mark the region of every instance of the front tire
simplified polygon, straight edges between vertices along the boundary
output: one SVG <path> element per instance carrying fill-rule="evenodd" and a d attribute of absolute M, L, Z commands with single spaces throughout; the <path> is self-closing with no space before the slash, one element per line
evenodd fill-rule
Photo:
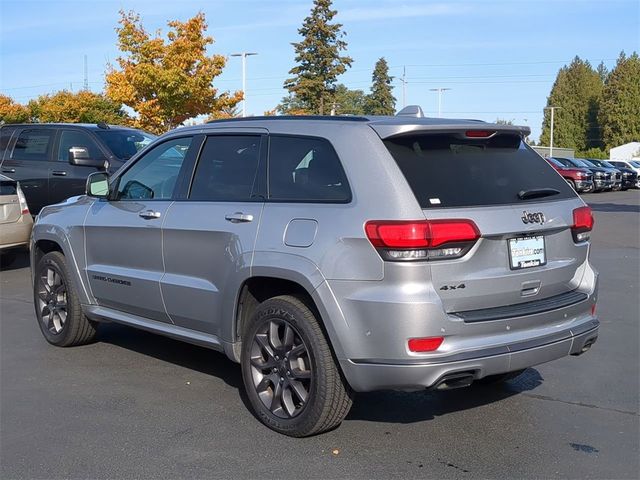
<path fill-rule="evenodd" d="M 57 346 L 64 347 L 86 344 L 95 340 L 97 323 L 91 321 L 83 314 L 78 296 L 69 271 L 64 255 L 59 252 L 55 251 L 46 254 L 40 259 L 36 267 L 34 282 L 34 302 L 38 324 L 45 339 L 50 343 Z"/>
<path fill-rule="evenodd" d="M 244 385 L 253 411 L 259 420 L 271 429 L 288 436 L 303 437 L 320 433 L 337 427 L 348 413 L 352 404 L 352 392 L 342 375 L 315 314 L 300 297 L 286 295 L 268 299 L 259 305 L 244 330 L 241 362 Z"/>

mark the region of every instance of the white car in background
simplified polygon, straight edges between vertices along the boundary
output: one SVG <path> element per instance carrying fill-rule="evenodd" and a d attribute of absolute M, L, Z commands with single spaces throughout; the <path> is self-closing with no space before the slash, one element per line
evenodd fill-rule
<path fill-rule="evenodd" d="M 33 221 L 23 193 L 18 182 L 0 174 L 0 265 L 3 267 L 10 265 L 15 260 L 16 252 L 21 249 L 25 250 L 28 248 Z"/>

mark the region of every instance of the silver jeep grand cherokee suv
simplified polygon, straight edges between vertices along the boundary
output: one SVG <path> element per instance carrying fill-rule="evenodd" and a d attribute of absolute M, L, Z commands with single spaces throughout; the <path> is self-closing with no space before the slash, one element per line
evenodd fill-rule
<path fill-rule="evenodd" d="M 33 229 L 32 254 L 35 310 L 43 335 L 53 345 L 70 346 L 93 341 L 99 322 L 117 322 L 219 350 L 241 366 L 246 391 L 255 415 L 270 428 L 291 436 L 309 436 L 336 427 L 348 413 L 355 392 L 389 389 L 412 390 L 468 386 L 475 381 L 503 381 L 534 365 L 586 351 L 597 339 L 599 323 L 595 316 L 597 275 L 589 262 L 589 234 L 594 222 L 590 210 L 554 169 L 524 143 L 528 128 L 472 121 L 400 117 L 272 117 L 229 120 L 174 130 L 156 140 L 111 177 L 95 172 L 87 181 L 87 194 L 43 209 Z"/>

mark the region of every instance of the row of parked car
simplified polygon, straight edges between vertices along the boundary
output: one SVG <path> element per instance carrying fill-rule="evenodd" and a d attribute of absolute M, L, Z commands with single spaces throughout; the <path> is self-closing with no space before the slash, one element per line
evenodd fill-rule
<path fill-rule="evenodd" d="M 608 161 L 596 159 L 575 158 L 549 157 L 545 159 L 565 178 L 575 191 L 582 193 L 597 192 L 611 190 L 618 191 L 633 188 L 640 188 L 640 161 L 628 160 L 615 160 Z"/>

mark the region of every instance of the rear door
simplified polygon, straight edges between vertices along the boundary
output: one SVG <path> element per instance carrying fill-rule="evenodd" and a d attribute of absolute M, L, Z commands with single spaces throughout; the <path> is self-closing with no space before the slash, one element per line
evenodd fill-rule
<path fill-rule="evenodd" d="M 52 128 L 30 127 L 17 130 L 9 147 L 10 151 L 6 152 L 1 170 L 3 174 L 15 180 L 19 181 L 32 214 L 37 214 L 42 207 L 49 204 L 48 179 L 49 162 L 52 154 L 56 130 Z"/>
<path fill-rule="evenodd" d="M 76 147 L 82 147 L 87 149 L 91 159 L 106 161 L 108 159 L 89 132 L 78 129 L 64 129 L 60 131 L 55 150 L 54 160 L 49 164 L 49 203 L 58 203 L 70 197 L 84 194 L 87 176 L 99 170 L 93 167 L 73 165 L 69 163 L 69 149 Z"/>
<path fill-rule="evenodd" d="M 191 185 L 185 189 L 184 198 L 177 200 L 168 211 L 163 227 L 163 241 L 164 261 L 166 270 L 161 282 L 162 293 L 168 314 L 176 325 L 221 336 L 221 320 L 232 315 L 237 292 L 242 282 L 249 274 L 254 246 L 264 202 L 266 136 L 259 129 L 248 129 L 241 132 L 219 134 L 207 136 L 195 168 Z"/>
<path fill-rule="evenodd" d="M 569 227 L 573 224 L 573 209 L 583 204 L 558 173 L 543 159 L 522 142 L 518 134 L 485 132 L 488 138 L 470 137 L 464 132 L 419 133 L 386 139 L 385 144 L 403 173 L 428 219 L 470 219 L 477 225 L 481 237 L 466 255 L 458 259 L 442 259 L 428 262 L 434 286 L 448 313 L 510 305 L 549 297 L 574 290 L 580 281 L 588 250 L 588 244 L 575 244 Z"/>
<path fill-rule="evenodd" d="M 192 135 L 168 139 L 152 148 L 143 155 L 115 180 L 114 193 L 110 200 L 96 200 L 89 210 L 85 222 L 87 277 L 93 294 L 99 304 L 111 308 L 157 321 L 171 322 L 165 310 L 160 289 L 160 281 L 164 273 L 162 250 L 162 226 L 181 176 L 186 159 L 194 147 Z"/>

